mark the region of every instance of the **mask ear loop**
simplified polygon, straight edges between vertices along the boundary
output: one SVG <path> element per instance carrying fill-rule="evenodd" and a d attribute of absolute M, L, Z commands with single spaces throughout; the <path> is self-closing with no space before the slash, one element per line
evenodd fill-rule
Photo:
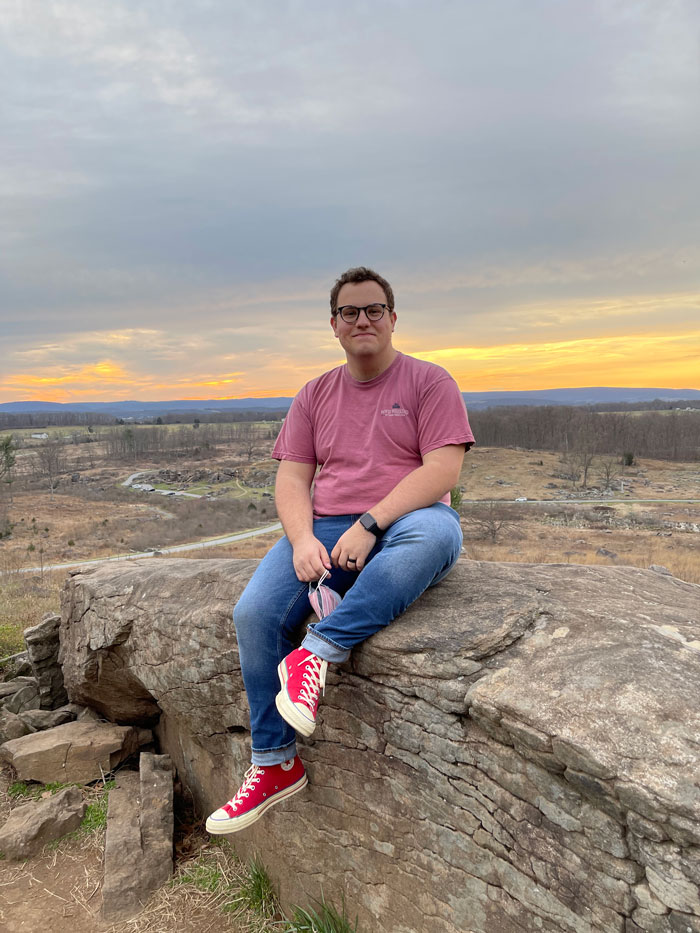
<path fill-rule="evenodd" d="M 323 586 L 323 582 L 332 574 L 326 569 L 318 581 L 309 583 L 308 590 L 308 597 L 312 607 L 320 621 L 341 603 L 341 597 L 336 592 L 329 587 Z"/>
<path fill-rule="evenodd" d="M 328 570 L 324 570 L 324 571 L 320 578 L 316 581 L 311 581 L 308 586 L 308 590 L 309 598 L 318 594 L 320 596 L 319 590 L 322 585 L 326 579 L 330 576 L 330 572 Z"/>

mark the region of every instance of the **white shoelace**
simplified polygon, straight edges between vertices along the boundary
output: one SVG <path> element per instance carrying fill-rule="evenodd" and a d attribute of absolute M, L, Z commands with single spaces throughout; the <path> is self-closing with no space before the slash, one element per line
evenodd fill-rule
<path fill-rule="evenodd" d="M 305 670 L 302 679 L 302 684 L 299 694 L 299 698 L 305 701 L 313 711 L 318 702 L 319 693 L 322 689 L 325 696 L 325 681 L 327 666 L 327 662 L 313 654 L 305 660 L 300 662 L 298 666 L 305 665 Z"/>
<path fill-rule="evenodd" d="M 242 801 L 243 797 L 247 798 L 254 785 L 260 782 L 259 774 L 265 773 L 263 769 L 256 765 L 252 765 L 245 773 L 243 783 L 234 796 L 228 803 L 234 809 Z"/>

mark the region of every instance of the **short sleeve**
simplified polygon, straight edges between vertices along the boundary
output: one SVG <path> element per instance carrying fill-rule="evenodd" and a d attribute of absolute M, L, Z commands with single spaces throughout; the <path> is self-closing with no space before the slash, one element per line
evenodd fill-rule
<path fill-rule="evenodd" d="M 304 387 L 294 399 L 275 443 L 271 457 L 277 460 L 288 460 L 305 463 L 311 463 L 315 465 L 317 461 L 314 444 L 314 432 L 307 405 L 307 394 Z"/>
<path fill-rule="evenodd" d="M 444 369 L 443 374 L 425 386 L 421 394 L 418 419 L 418 442 L 421 455 L 446 445 L 465 444 L 467 450 L 474 444 L 474 437 L 471 430 L 463 397 L 455 381 Z"/>

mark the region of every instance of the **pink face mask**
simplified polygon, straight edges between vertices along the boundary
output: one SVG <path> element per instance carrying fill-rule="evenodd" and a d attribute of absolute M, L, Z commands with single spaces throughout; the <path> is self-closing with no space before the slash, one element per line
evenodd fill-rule
<path fill-rule="evenodd" d="M 327 586 L 323 585 L 323 581 L 330 576 L 330 572 L 326 570 L 318 581 L 310 583 L 308 589 L 308 595 L 311 605 L 319 620 L 321 620 L 332 612 L 342 602 L 342 597 L 335 591 Z"/>

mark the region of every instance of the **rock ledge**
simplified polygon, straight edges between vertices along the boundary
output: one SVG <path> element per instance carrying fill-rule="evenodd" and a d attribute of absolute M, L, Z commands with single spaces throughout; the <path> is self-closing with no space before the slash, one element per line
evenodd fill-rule
<path fill-rule="evenodd" d="M 503 564 L 462 561 L 442 584 L 426 593 L 402 618 L 363 645 L 342 669 L 329 675 L 319 729 L 300 749 L 310 775 L 310 788 L 234 839 L 238 852 L 259 852 L 280 888 L 283 902 L 305 903 L 321 893 L 338 904 L 343 895 L 364 928 L 384 933 L 455 933 L 469 928 L 477 933 L 675 933 L 700 932 L 700 706 L 700 588 L 654 572 L 621 567 Z M 73 574 L 64 592 L 61 634 L 64 679 L 70 698 L 124 725 L 156 725 L 160 741 L 204 815 L 230 797 L 248 763 L 247 709 L 229 610 L 252 572 L 255 561 L 163 560 L 112 564 Z"/>

